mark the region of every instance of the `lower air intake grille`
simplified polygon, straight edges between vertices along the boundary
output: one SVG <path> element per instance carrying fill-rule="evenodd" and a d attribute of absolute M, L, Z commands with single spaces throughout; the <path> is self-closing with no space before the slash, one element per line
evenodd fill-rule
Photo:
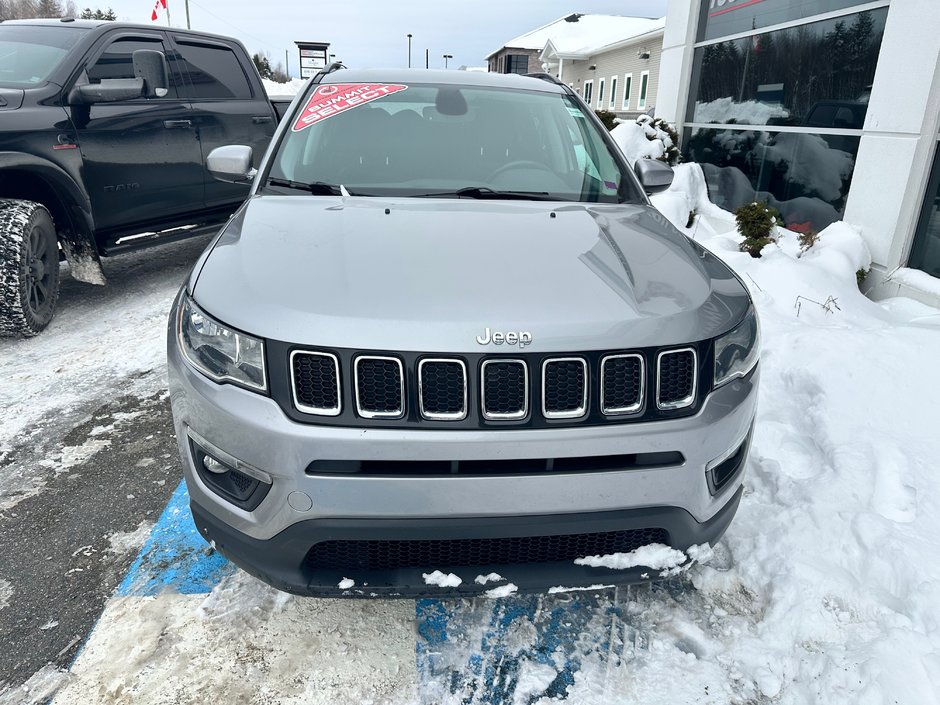
<path fill-rule="evenodd" d="M 657 403 L 660 409 L 675 409 L 687 407 L 694 402 L 696 387 L 696 354 L 691 348 L 660 353 L 658 364 L 658 384 Z"/>
<path fill-rule="evenodd" d="M 307 413 L 322 415 L 337 415 L 340 411 L 338 366 L 336 357 L 327 353 L 296 351 L 291 355 L 291 371 L 293 379 L 294 403 L 298 409 Z"/>
<path fill-rule="evenodd" d="M 482 364 L 483 414 L 486 419 L 495 420 L 521 419 L 527 415 L 528 394 L 527 367 L 522 360 L 488 360 Z"/>
<path fill-rule="evenodd" d="M 403 413 L 403 370 L 401 361 L 396 358 L 384 357 L 370 357 L 362 356 L 355 361 L 357 407 L 359 414 L 367 418 L 387 417 L 392 418 L 400 417 Z"/>
<path fill-rule="evenodd" d="M 432 569 L 570 561 L 580 557 L 632 551 L 651 543 L 668 544 L 668 533 L 659 527 L 600 533 L 482 539 L 418 540 L 328 541 L 316 544 L 307 554 L 306 563 L 314 569 L 357 570 L 383 571 L 404 568 L 425 568 Z"/>

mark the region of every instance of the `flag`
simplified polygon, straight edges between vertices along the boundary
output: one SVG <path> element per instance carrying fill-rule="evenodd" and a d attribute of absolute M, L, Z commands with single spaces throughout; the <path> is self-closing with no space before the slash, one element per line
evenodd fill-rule
<path fill-rule="evenodd" d="M 159 10 L 167 10 L 167 0 L 156 0 L 154 8 L 151 15 L 151 21 L 158 21 L 159 17 Z"/>

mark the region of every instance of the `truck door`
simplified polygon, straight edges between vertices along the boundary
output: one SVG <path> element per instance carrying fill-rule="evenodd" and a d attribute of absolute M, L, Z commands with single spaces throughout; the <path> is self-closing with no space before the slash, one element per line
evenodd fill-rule
<path fill-rule="evenodd" d="M 99 230 L 127 231 L 141 225 L 149 229 L 158 226 L 160 220 L 180 220 L 186 212 L 201 210 L 203 197 L 203 169 L 198 139 L 189 102 L 181 96 L 179 71 L 171 59 L 169 65 L 170 83 L 166 97 L 69 106 L 84 162 L 85 178 Z M 139 49 L 160 50 L 170 59 L 160 32 L 113 33 L 90 56 L 82 72 L 89 82 L 96 83 L 104 79 L 134 77 L 132 54 Z"/>
<path fill-rule="evenodd" d="M 273 109 L 257 80 L 250 79 L 243 61 L 247 61 L 247 54 L 237 44 L 178 34 L 171 34 L 186 79 L 185 94 L 191 101 L 194 118 L 198 128 L 203 159 L 216 147 L 233 144 L 252 146 L 254 154 L 254 167 L 258 166 L 276 127 Z M 205 173 L 205 199 L 208 207 L 239 203 L 247 197 L 249 185 L 222 183 Z"/>

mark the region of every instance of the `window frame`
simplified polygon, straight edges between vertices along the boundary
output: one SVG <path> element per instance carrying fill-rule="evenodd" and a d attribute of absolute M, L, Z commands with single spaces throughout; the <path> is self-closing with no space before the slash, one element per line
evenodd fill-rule
<path fill-rule="evenodd" d="M 644 111 L 647 107 L 648 100 L 649 78 L 650 71 L 647 70 L 640 73 L 640 85 L 637 104 L 637 110 Z"/>
<path fill-rule="evenodd" d="M 596 102 L 596 109 L 601 110 L 603 109 L 604 105 L 605 81 L 605 77 L 598 78 L 598 90 Z"/>
<path fill-rule="evenodd" d="M 616 110 L 616 92 L 618 85 L 618 76 L 614 75 L 610 77 L 610 85 L 611 87 L 609 101 L 609 110 Z"/>
<path fill-rule="evenodd" d="M 631 109 L 632 88 L 633 80 L 633 72 L 628 72 L 624 74 L 624 93 L 622 109 L 626 111 Z"/>
<path fill-rule="evenodd" d="M 585 79 L 583 83 L 584 89 L 583 97 L 584 101 L 588 106 L 592 106 L 594 97 L 593 93 L 593 89 L 594 79 Z"/>
<path fill-rule="evenodd" d="M 245 101 L 252 101 L 258 98 L 256 87 L 244 66 L 236 47 L 226 42 L 216 41 L 199 37 L 192 37 L 181 35 L 173 37 L 173 41 L 175 52 L 181 64 L 181 72 L 185 74 L 188 95 L 182 97 L 190 102 L 199 103 L 240 100 Z M 249 91 L 249 97 L 206 97 L 197 95 L 196 88 L 191 79 L 187 64 L 187 60 L 180 50 L 181 46 L 187 46 L 229 51 L 234 55 L 237 65 L 246 81 Z"/>

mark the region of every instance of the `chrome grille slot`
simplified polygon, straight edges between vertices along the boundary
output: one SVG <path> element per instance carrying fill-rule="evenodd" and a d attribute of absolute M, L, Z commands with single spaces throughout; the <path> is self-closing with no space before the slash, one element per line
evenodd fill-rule
<path fill-rule="evenodd" d="M 418 366 L 419 406 L 421 414 L 424 418 L 435 420 L 461 420 L 467 417 L 467 382 L 466 365 L 462 360 L 433 358 L 421 359 Z"/>
<path fill-rule="evenodd" d="M 557 358 L 544 361 L 542 369 L 542 395 L 543 415 L 547 418 L 579 418 L 587 412 L 588 391 L 587 386 L 589 376 L 587 362 L 582 358 Z"/>
<path fill-rule="evenodd" d="M 336 356 L 330 353 L 294 350 L 290 356 L 291 385 L 294 405 L 301 412 L 324 416 L 335 416 L 340 414 L 341 406 L 339 364 Z"/>
<path fill-rule="evenodd" d="M 526 418 L 528 411 L 528 371 L 525 361 L 519 360 L 492 359 L 484 361 L 481 367 L 482 385 L 481 383 L 482 413 L 486 420 L 516 420 Z"/>
<path fill-rule="evenodd" d="M 683 348 L 675 350 L 660 352 L 657 358 L 657 390 L 656 397 L 658 409 L 664 410 L 681 409 L 692 405 L 695 400 L 697 385 L 697 357 L 694 348 Z"/>
<path fill-rule="evenodd" d="M 639 354 L 633 353 L 606 356 L 601 362 L 601 410 L 606 415 L 629 414 L 636 413 L 642 410 L 645 390 L 644 375 L 644 357 Z"/>
<path fill-rule="evenodd" d="M 381 356 L 359 356 L 355 362 L 355 385 L 357 413 L 364 418 L 401 418 L 404 413 L 404 372 L 402 363 L 398 358 Z"/>

